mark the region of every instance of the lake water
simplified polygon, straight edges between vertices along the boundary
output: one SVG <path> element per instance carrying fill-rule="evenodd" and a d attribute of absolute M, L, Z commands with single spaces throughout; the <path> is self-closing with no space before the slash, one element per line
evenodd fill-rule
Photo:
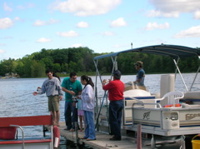
<path fill-rule="evenodd" d="M 47 106 L 47 98 L 45 94 L 41 95 L 33 96 L 32 93 L 36 90 L 39 85 L 40 87 L 46 78 L 29 78 L 21 79 L 23 78 L 15 79 L 11 78 L 13 79 L 0 79 L 0 87 L 1 85 L 0 94 L 0 116 L 3 117 L 23 116 L 42 115 L 49 114 Z M 145 80 L 145 84 L 148 88 L 150 92 L 155 93 L 161 92 L 160 91 L 160 75 L 158 74 L 152 74 L 154 75 L 149 74 L 151 75 L 146 75 Z M 183 76 L 186 80 L 186 84 L 188 84 L 188 88 L 189 88 L 195 75 L 194 73 L 190 73 L 186 74 L 183 74 Z M 184 91 L 186 91 L 179 75 L 177 77 L 176 83 L 175 90 Z M 123 82 L 134 81 L 136 76 L 134 75 L 127 75 L 122 77 L 121 79 Z M 29 131 L 25 132 L 26 136 L 29 136 L 38 135 L 38 132 L 40 132 L 42 128 L 37 127 L 34 131 Z M 194 91 L 199 91 L 200 89 L 200 75 L 197 76 L 196 83 L 195 83 L 193 88 L 191 89 Z M 60 102 L 61 120 L 62 121 L 64 121 L 64 99 Z M 101 84 L 98 78 L 99 94 L 99 95 L 103 95 L 103 90 L 101 90 Z M 109 79 L 109 76 L 102 76 L 102 79 Z M 95 76 L 92 76 L 93 81 L 95 81 Z M 63 78 L 60 79 L 63 80 Z M 77 79 L 80 80 L 80 78 Z"/>

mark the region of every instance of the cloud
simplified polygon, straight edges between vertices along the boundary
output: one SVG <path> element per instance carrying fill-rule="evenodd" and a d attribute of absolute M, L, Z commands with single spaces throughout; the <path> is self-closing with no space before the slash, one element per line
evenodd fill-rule
<path fill-rule="evenodd" d="M 0 54 L 5 53 L 5 51 L 1 49 L 0 50 Z"/>
<path fill-rule="evenodd" d="M 89 24 L 86 22 L 79 22 L 79 24 L 78 22 L 76 26 L 80 28 L 85 28 L 89 27 Z"/>
<path fill-rule="evenodd" d="M 21 21 L 21 18 L 20 17 L 16 17 L 15 16 L 14 21 Z"/>
<path fill-rule="evenodd" d="M 149 17 L 172 17 L 176 18 L 179 17 L 179 12 L 177 11 L 169 12 L 165 12 L 153 10 L 152 10 L 148 12 L 147 15 Z"/>
<path fill-rule="evenodd" d="M 123 20 L 125 19 L 121 17 L 111 22 L 110 26 L 113 27 L 120 27 L 128 25 L 127 24 L 125 20 Z"/>
<path fill-rule="evenodd" d="M 42 37 L 43 38 L 39 38 L 37 41 L 37 42 L 42 43 L 51 42 L 51 39 Z"/>
<path fill-rule="evenodd" d="M 72 31 L 64 32 L 60 32 L 56 33 L 60 36 L 65 37 L 74 37 L 78 36 L 78 33 L 74 32 L 76 31 L 70 30 Z"/>
<path fill-rule="evenodd" d="M 180 13 L 192 13 L 198 10 L 199 10 L 200 2 L 199 0 L 149 0 L 149 1 L 155 8 L 155 10 L 150 12 L 151 15 L 147 15 L 149 16 L 164 17 L 175 17 L 179 16 Z"/>
<path fill-rule="evenodd" d="M 108 12 L 118 6 L 121 2 L 121 0 L 85 0 L 83 3 L 83 0 L 66 0 L 62 2 L 59 2 L 52 4 L 52 9 L 60 11 L 66 13 L 72 13 L 77 16 L 84 16 L 99 15 L 104 14 Z"/>
<path fill-rule="evenodd" d="M 10 6 L 9 7 L 7 3 L 4 3 L 3 8 L 5 11 L 12 12 L 13 10 Z"/>
<path fill-rule="evenodd" d="M 107 31 L 102 34 L 105 36 L 113 36 L 115 34 L 113 32 Z"/>
<path fill-rule="evenodd" d="M 196 11 L 194 15 L 195 19 L 198 19 L 196 20 L 200 19 L 200 10 Z"/>
<path fill-rule="evenodd" d="M 146 27 L 144 28 L 147 30 L 161 29 L 166 29 L 170 27 L 169 23 L 167 23 L 167 22 L 163 24 L 159 24 L 155 22 L 151 23 L 152 22 L 148 23 Z"/>
<path fill-rule="evenodd" d="M 0 19 L 0 29 L 4 29 L 9 28 L 12 26 L 13 26 L 13 22 L 10 18 L 6 17 L 8 18 L 4 18 Z"/>
<path fill-rule="evenodd" d="M 192 27 L 186 30 L 182 31 L 174 36 L 177 38 L 192 37 L 200 37 L 200 26 L 196 26 Z"/>
<path fill-rule="evenodd" d="M 51 19 L 47 21 L 37 20 L 35 21 L 33 25 L 36 26 L 43 26 L 57 23 L 58 21 L 54 19 Z"/>

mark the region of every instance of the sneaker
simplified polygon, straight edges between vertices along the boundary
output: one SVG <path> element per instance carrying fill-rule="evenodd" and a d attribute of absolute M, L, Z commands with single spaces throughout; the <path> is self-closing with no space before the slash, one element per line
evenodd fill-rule
<path fill-rule="evenodd" d="M 121 139 L 122 138 L 113 137 L 109 139 L 112 141 L 120 141 Z"/>
<path fill-rule="evenodd" d="M 75 131 L 75 130 L 73 128 L 68 131 L 73 132 Z"/>
<path fill-rule="evenodd" d="M 94 139 L 87 138 L 86 141 L 92 141 L 96 140 L 96 138 Z"/>

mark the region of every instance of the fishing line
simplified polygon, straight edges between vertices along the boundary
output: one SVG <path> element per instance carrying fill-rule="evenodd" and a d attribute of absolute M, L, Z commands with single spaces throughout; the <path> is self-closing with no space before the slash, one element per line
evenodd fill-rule
<path fill-rule="evenodd" d="M 25 93 L 27 94 L 23 94 L 16 96 L 11 97 L 8 99 L 18 98 L 16 97 L 21 97 L 32 94 L 33 93 Z M 3 96 L 2 95 L 2 97 L 3 97 Z"/>

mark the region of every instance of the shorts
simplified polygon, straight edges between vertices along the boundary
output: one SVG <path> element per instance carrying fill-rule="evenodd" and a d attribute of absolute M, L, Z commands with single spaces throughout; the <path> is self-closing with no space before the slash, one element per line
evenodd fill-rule
<path fill-rule="evenodd" d="M 59 102 L 60 100 L 58 95 L 54 96 L 49 96 L 48 99 L 48 107 L 49 111 L 59 111 Z"/>
<path fill-rule="evenodd" d="M 82 110 L 78 110 L 78 116 L 83 116 L 84 115 L 84 111 Z"/>

